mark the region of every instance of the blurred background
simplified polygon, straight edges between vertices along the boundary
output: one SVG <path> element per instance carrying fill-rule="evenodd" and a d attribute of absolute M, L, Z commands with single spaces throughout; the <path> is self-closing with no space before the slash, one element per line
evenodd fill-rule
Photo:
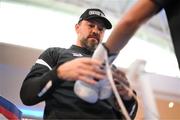
<path fill-rule="evenodd" d="M 88 8 L 94 8 L 94 7 L 102 9 L 111 21 L 114 27 L 119 19 L 120 20 L 124 13 L 137 1 L 135 0 L 56 0 L 1 0 L 0 3 L 0 76 L 0 95 L 6 98 L 15 104 L 23 113 L 23 118 L 42 118 L 44 102 L 31 107 L 27 106 L 24 106 L 20 100 L 19 93 L 22 82 L 24 78 L 42 51 L 49 47 L 62 47 L 67 48 L 76 42 L 76 35 L 74 27 L 78 20 L 80 15 Z M 132 86 L 137 92 L 139 103 L 138 113 L 136 117 L 137 120 L 151 119 L 172 120 L 180 119 L 180 75 L 170 36 L 165 13 L 162 11 L 151 19 L 141 27 L 130 41 L 120 53 L 114 63 L 118 67 L 126 72 Z M 107 30 L 105 34 L 104 40 L 105 42 L 111 32 L 111 30 Z"/>

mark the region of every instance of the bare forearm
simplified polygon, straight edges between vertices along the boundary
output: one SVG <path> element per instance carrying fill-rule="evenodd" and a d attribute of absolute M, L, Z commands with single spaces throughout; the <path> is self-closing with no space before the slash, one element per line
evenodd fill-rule
<path fill-rule="evenodd" d="M 116 53 L 120 51 L 128 42 L 130 39 L 134 34 L 137 30 L 141 24 L 142 24 L 152 16 L 156 13 L 157 9 L 157 6 L 150 0 L 139 0 L 123 17 L 122 19 L 118 21 L 118 23 L 113 30 L 108 39 L 105 45 L 108 47 L 111 53 Z"/>
<path fill-rule="evenodd" d="M 106 43 L 104 44 L 106 45 L 110 52 L 111 53 L 117 53 L 127 44 L 129 40 L 133 35 L 135 32 L 137 28 L 136 26 L 136 28 L 128 27 L 129 26 L 128 24 L 130 23 L 123 22 L 119 22 L 115 27 L 109 37 Z"/>

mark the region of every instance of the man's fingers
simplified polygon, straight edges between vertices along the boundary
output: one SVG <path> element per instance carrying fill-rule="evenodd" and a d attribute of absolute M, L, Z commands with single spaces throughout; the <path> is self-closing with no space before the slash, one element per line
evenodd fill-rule
<path fill-rule="evenodd" d="M 101 61 L 99 60 L 86 57 L 80 59 L 83 63 L 91 65 L 96 65 L 101 66 L 103 62 L 104 61 Z"/>
<path fill-rule="evenodd" d="M 86 77 L 88 79 L 92 79 L 97 81 L 98 80 L 105 79 L 106 77 L 106 75 L 105 74 L 101 74 L 97 72 L 91 71 L 85 71 L 84 69 L 83 73 L 82 71 L 80 76 Z"/>
<path fill-rule="evenodd" d="M 122 83 L 129 87 L 130 85 L 128 80 L 124 72 L 121 71 L 117 69 L 115 71 L 114 69 L 113 76 L 114 80 L 116 84 L 122 84 Z"/>
<path fill-rule="evenodd" d="M 79 79 L 80 80 L 90 84 L 96 84 L 98 82 L 96 80 L 89 78 L 91 77 L 80 76 Z"/>

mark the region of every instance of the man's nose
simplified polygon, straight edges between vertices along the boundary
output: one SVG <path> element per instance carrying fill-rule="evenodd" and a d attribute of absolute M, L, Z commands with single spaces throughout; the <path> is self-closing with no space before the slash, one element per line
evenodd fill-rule
<path fill-rule="evenodd" d="M 93 33 L 98 34 L 100 33 L 100 31 L 96 25 L 93 29 Z"/>

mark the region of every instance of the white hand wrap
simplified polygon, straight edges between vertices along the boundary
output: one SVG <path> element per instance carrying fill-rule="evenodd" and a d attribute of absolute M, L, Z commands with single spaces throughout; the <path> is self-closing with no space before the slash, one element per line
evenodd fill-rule
<path fill-rule="evenodd" d="M 110 97 L 112 93 L 111 85 L 110 84 L 108 79 L 104 79 L 106 80 L 101 80 L 95 85 L 91 85 L 82 81 L 78 80 L 75 82 L 74 89 L 75 94 L 79 97 L 85 101 L 90 103 L 94 103 L 97 102 L 98 99 L 106 99 Z M 97 59 L 102 61 L 103 63 L 106 59 L 104 58 L 108 58 L 107 56 L 107 52 L 103 45 L 101 44 L 100 43 L 94 52 L 93 57 L 92 55 L 92 59 Z"/>

